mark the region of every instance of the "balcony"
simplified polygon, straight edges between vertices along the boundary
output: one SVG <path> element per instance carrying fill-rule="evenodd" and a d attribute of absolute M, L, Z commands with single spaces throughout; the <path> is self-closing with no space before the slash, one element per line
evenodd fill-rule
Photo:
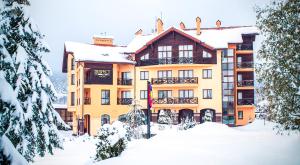
<path fill-rule="evenodd" d="M 198 99 L 197 97 L 189 98 L 182 98 L 175 97 L 171 98 L 157 98 L 153 99 L 153 103 L 156 104 L 198 104 Z"/>
<path fill-rule="evenodd" d="M 132 85 L 132 79 L 120 79 L 122 78 L 118 79 L 117 84 L 120 85 Z"/>
<path fill-rule="evenodd" d="M 245 98 L 241 99 L 238 99 L 237 102 L 238 105 L 253 105 L 254 103 L 254 99 L 252 98 Z"/>
<path fill-rule="evenodd" d="M 254 86 L 254 80 L 241 80 L 243 81 L 238 81 L 237 84 L 238 87 L 247 87 L 252 86 L 250 87 Z"/>
<path fill-rule="evenodd" d="M 168 78 L 152 78 L 152 83 L 153 85 L 168 84 L 198 84 L 198 77 L 188 77 L 184 78 L 180 77 L 172 77 Z"/>
<path fill-rule="evenodd" d="M 239 62 L 241 63 L 237 63 L 237 68 L 242 68 L 240 69 L 245 68 L 254 68 L 254 63 L 252 62 Z"/>
<path fill-rule="evenodd" d="M 91 98 L 87 97 L 85 98 L 84 99 L 84 104 L 86 105 L 90 105 L 91 103 Z"/>
<path fill-rule="evenodd" d="M 117 100 L 117 104 L 120 105 L 128 105 L 132 104 L 132 98 L 118 98 Z"/>
<path fill-rule="evenodd" d="M 248 44 L 242 43 L 244 44 L 237 44 L 236 50 L 253 50 L 253 44 Z"/>
<path fill-rule="evenodd" d="M 137 66 L 142 66 L 155 65 L 172 64 L 214 64 L 216 63 L 216 59 L 214 58 L 202 58 L 186 57 L 178 57 L 174 58 L 156 58 L 144 60 L 137 61 Z"/>

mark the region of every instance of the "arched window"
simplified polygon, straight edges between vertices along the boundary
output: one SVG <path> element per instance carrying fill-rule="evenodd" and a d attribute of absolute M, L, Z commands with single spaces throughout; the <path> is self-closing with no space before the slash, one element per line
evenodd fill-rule
<path fill-rule="evenodd" d="M 106 114 L 103 114 L 101 117 L 101 126 L 105 124 L 110 124 L 110 116 Z"/>
<path fill-rule="evenodd" d="M 126 117 L 127 119 L 126 115 L 127 116 L 126 114 L 123 114 L 118 117 L 118 121 L 122 122 L 126 122 Z"/>

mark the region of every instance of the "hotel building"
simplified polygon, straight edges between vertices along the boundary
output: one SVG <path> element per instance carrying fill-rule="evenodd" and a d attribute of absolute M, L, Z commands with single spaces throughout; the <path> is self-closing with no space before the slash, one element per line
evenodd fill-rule
<path fill-rule="evenodd" d="M 165 29 L 161 19 L 157 20 L 155 33 L 144 35 L 141 29 L 136 32 L 132 41 L 125 47 L 113 45 L 113 36 L 93 36 L 93 44 L 70 42 L 65 42 L 62 71 L 68 75 L 68 111 L 73 113 L 73 133 L 83 132 L 95 135 L 101 125 L 118 120 L 123 120 L 133 99 L 137 99 L 146 111 L 147 105 L 147 81 L 151 82 L 153 90 L 153 106 L 151 110 L 151 121 L 157 122 L 161 110 L 171 111 L 176 114 L 177 124 L 187 117 L 193 117 L 197 122 L 202 123 L 206 113 L 211 114 L 213 121 L 222 123 L 232 126 L 244 125 L 253 121 L 255 117 L 254 94 L 254 84 L 253 43 L 258 32 L 257 28 L 249 26 L 241 26 L 221 27 L 221 21 L 216 21 L 216 27 L 208 28 L 201 27 L 201 20 L 198 16 L 195 22 L 196 28 L 188 28 L 181 22 L 178 27 L 172 27 Z"/>

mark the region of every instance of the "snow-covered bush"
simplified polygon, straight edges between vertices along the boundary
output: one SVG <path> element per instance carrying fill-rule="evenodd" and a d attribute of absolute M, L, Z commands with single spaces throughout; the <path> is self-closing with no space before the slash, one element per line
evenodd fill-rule
<path fill-rule="evenodd" d="M 186 118 L 181 120 L 181 122 L 178 127 L 179 130 L 185 130 L 195 127 L 197 123 L 196 122 L 192 116 L 192 118 L 186 117 Z"/>
<path fill-rule="evenodd" d="M 171 110 L 161 110 L 159 111 L 158 122 L 160 124 L 169 124 L 169 125 L 173 123 L 172 113 Z"/>
<path fill-rule="evenodd" d="M 99 161 L 118 156 L 125 150 L 127 144 L 127 140 L 128 134 L 126 129 L 123 123 L 117 121 L 112 124 L 113 125 L 106 124 L 102 126 L 98 132 L 96 137 L 98 141 L 96 145 L 96 156 L 95 160 Z"/>
<path fill-rule="evenodd" d="M 126 122 L 128 125 L 128 129 L 130 138 L 133 137 L 131 138 L 139 139 L 143 137 L 143 130 L 141 126 L 146 124 L 146 116 L 142 110 L 141 109 L 142 106 L 139 104 L 138 100 L 133 100 L 133 102 L 130 106 L 130 110 L 127 115 L 126 118 L 127 121 Z"/>
<path fill-rule="evenodd" d="M 210 110 L 205 110 L 204 117 L 203 115 L 202 121 L 207 122 L 212 122 L 213 120 L 213 112 Z"/>

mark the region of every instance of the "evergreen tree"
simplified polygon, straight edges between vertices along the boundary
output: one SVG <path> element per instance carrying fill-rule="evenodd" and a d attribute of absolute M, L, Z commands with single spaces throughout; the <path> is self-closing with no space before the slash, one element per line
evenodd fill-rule
<path fill-rule="evenodd" d="M 130 135 L 134 138 L 138 139 L 142 137 L 143 131 L 141 127 L 143 125 L 146 123 L 146 117 L 144 113 L 141 109 L 142 106 L 140 104 L 138 100 L 133 100 L 132 104 L 128 106 L 131 108 L 126 117 L 127 122 L 129 126 Z"/>
<path fill-rule="evenodd" d="M 0 17 L 0 43 L 1 51 L 0 64 L 2 76 L 8 84 L 12 87 L 12 91 L 2 91 L 1 96 L 6 95 L 11 95 L 15 104 L 12 105 L 1 97 L 0 100 L 1 111 L 0 116 L 0 126 L 1 130 L 0 135 L 5 134 L 16 148 L 28 161 L 32 161 L 36 153 L 43 157 L 46 151 L 52 153 L 54 147 L 62 147 L 61 141 L 58 135 L 58 131 L 56 125 L 62 121 L 54 109 L 52 104 L 55 99 L 56 93 L 49 78 L 51 72 L 47 64 L 42 57 L 45 53 L 50 52 L 43 40 L 43 36 L 39 32 L 31 19 L 28 15 L 27 8 L 30 3 L 26 0 L 1 0 Z"/>
<path fill-rule="evenodd" d="M 264 109 L 268 110 L 268 118 L 278 123 L 279 123 L 279 130 L 283 129 L 288 130 L 296 130 L 300 131 L 300 55 L 300 40 L 299 36 L 300 30 L 299 31 L 300 23 L 300 0 L 288 0 L 286 1 L 274 2 L 265 8 L 257 8 L 257 24 L 263 35 L 264 40 L 258 54 L 258 58 L 261 63 L 259 64 L 257 69 L 258 77 L 258 82 L 262 84 L 262 86 L 258 91 L 263 99 L 267 103 Z"/>

